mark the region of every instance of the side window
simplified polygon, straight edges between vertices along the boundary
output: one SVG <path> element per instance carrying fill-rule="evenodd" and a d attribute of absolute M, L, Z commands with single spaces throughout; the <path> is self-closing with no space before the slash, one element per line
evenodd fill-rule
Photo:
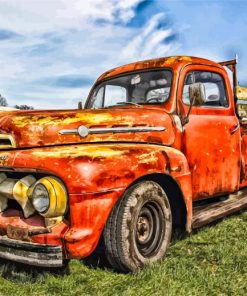
<path fill-rule="evenodd" d="M 199 71 L 192 71 L 194 72 L 189 72 L 186 76 L 184 85 L 183 90 L 182 99 L 185 104 L 189 104 L 190 100 L 189 99 L 189 85 L 193 83 L 201 83 L 204 85 L 206 96 L 206 100 L 202 106 L 220 106 L 227 107 L 228 105 L 228 101 L 227 99 L 225 87 L 223 79 L 219 74 L 213 72 Z"/>

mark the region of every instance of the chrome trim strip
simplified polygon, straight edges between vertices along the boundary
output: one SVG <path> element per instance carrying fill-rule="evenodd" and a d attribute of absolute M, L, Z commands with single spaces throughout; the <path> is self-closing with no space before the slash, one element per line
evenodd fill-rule
<path fill-rule="evenodd" d="M 60 130 L 59 133 L 63 135 L 69 135 L 78 134 L 82 137 L 86 137 L 89 134 L 94 134 L 113 133 L 119 133 L 138 132 L 144 132 L 157 131 L 159 132 L 164 131 L 167 129 L 164 127 L 123 127 L 103 128 L 86 128 L 88 127 L 82 125 L 77 129 L 68 129 Z"/>
<path fill-rule="evenodd" d="M 60 130 L 59 133 L 63 135 L 69 135 L 78 134 L 78 129 L 63 129 L 65 130 Z"/>

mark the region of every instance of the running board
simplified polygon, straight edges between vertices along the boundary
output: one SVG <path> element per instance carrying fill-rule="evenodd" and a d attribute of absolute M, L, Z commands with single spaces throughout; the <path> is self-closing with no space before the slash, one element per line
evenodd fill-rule
<path fill-rule="evenodd" d="M 208 224 L 214 221 L 224 217 L 245 208 L 247 208 L 247 189 L 243 189 L 233 194 L 230 194 L 228 198 L 222 201 L 213 202 L 205 205 L 199 206 L 194 207 L 193 211 L 192 228 L 193 229 L 198 228 L 206 224 Z"/>

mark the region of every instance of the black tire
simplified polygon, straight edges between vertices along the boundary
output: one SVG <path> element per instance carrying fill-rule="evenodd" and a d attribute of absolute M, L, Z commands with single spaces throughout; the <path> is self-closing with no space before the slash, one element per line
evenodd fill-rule
<path fill-rule="evenodd" d="M 143 181 L 130 187 L 118 201 L 114 207 L 108 219 L 103 233 L 103 237 L 105 246 L 106 256 L 112 267 L 122 272 L 131 271 L 135 271 L 145 266 L 163 259 L 166 253 L 167 248 L 170 242 L 172 230 L 172 217 L 171 210 L 167 196 L 159 184 L 152 181 Z"/>

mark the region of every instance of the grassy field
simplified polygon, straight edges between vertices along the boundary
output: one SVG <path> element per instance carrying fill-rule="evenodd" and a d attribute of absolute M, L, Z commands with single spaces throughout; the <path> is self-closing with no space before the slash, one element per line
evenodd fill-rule
<path fill-rule="evenodd" d="M 187 237 L 178 239 L 172 243 L 166 258 L 162 263 L 155 265 L 135 274 L 121 274 L 105 269 L 98 268 L 96 269 L 90 268 L 78 261 L 71 261 L 69 265 L 69 273 L 65 275 L 57 275 L 31 268 L 25 269 L 21 266 L 11 263 L 2 263 L 0 269 L 0 295 L 94 295 L 176 295 L 247 295 L 247 211 L 238 215 L 232 216 L 212 226 L 205 227 Z"/>

